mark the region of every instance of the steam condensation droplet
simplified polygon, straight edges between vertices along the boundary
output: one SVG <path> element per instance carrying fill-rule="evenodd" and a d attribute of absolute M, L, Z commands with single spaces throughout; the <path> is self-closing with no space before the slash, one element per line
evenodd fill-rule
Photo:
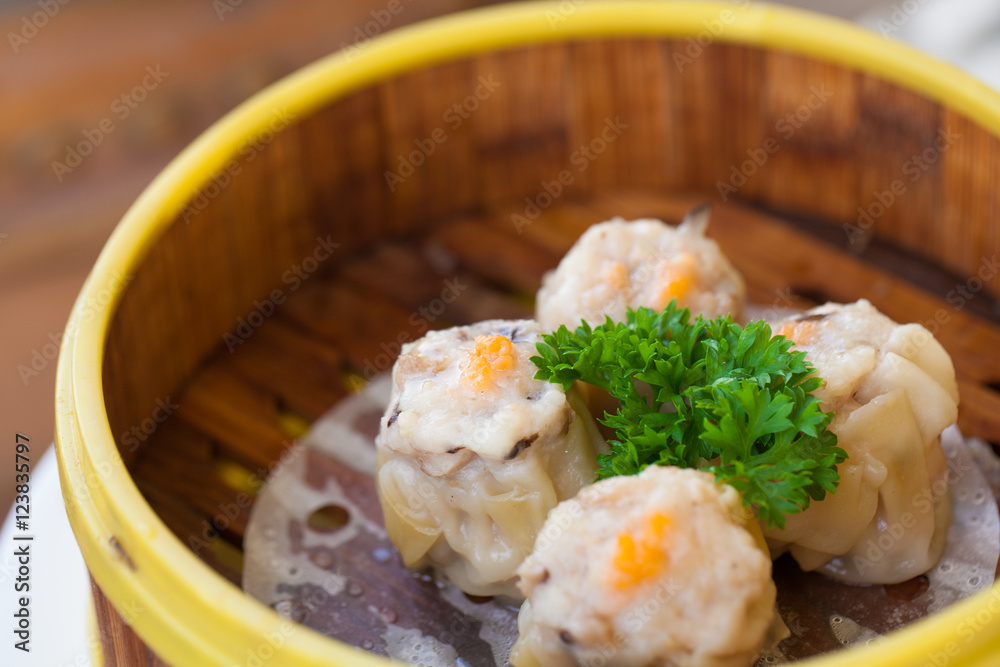
<path fill-rule="evenodd" d="M 279 614 L 296 622 L 301 622 L 306 619 L 308 612 L 304 606 L 296 600 L 287 599 L 277 601 L 270 606 Z"/>

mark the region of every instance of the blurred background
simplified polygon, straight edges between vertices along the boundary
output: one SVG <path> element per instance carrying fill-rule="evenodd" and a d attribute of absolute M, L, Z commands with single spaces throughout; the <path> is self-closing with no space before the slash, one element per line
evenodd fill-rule
<path fill-rule="evenodd" d="M 498 2 L 487 0 L 407 0 L 386 26 L 374 21 L 390 0 L 175 0 L 168 2 L 109 0 L 0 0 L 0 314 L 0 438 L 12 448 L 17 431 L 31 438 L 34 463 L 53 437 L 55 367 L 61 338 L 72 303 L 106 239 L 131 202 L 172 157 L 214 121 L 259 89 L 317 58 L 381 32 L 438 15 Z M 1000 89 L 1000 3 L 995 0 L 796 0 L 785 3 L 861 22 L 886 38 L 906 41 L 964 68 Z M 0 467 L 0 507 L 5 515 L 13 497 L 12 471 Z"/>

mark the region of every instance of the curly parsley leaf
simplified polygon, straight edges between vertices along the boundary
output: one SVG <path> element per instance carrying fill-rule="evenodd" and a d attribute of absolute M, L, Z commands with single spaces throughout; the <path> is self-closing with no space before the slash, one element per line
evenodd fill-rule
<path fill-rule="evenodd" d="M 605 415 L 600 421 L 617 432 L 609 454 L 600 456 L 598 478 L 635 474 L 651 464 L 703 468 L 741 492 L 744 500 L 768 526 L 784 527 L 785 515 L 800 512 L 836 489 L 839 479 L 836 466 L 847 457 L 828 428 L 834 413 L 823 413 L 813 392 L 822 384 L 802 351 L 791 351 L 792 342 L 781 336 L 773 336 L 768 323 L 759 320 L 742 327 L 727 317 L 691 320 L 690 312 L 673 302 L 660 313 L 644 307 L 629 311 L 625 322 L 615 323 L 610 318 L 595 328 L 585 322 L 573 332 L 563 325 L 537 345 L 538 356 L 531 358 L 539 369 L 535 377 L 569 388 L 577 380 L 602 388 L 619 401 L 619 412 Z"/>

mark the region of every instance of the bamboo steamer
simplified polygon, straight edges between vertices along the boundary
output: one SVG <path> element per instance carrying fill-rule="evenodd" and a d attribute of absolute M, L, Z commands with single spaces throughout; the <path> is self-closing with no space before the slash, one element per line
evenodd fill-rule
<path fill-rule="evenodd" d="M 289 623 L 238 589 L 242 533 L 255 488 L 302 428 L 348 392 L 351 379 L 385 369 L 420 319 L 435 327 L 527 312 L 540 278 L 589 224 L 614 216 L 679 218 L 693 202 L 717 201 L 712 234 L 746 277 L 753 301 L 789 306 L 866 296 L 895 320 L 923 322 L 954 356 L 962 393 L 960 424 L 966 433 L 1000 443 L 1000 317 L 989 307 L 1000 294 L 992 263 L 1000 240 L 1000 95 L 948 66 L 843 23 L 777 7 L 714 3 L 596 2 L 507 5 L 453 16 L 391 33 L 352 53 L 336 53 L 262 92 L 222 120 L 181 154 L 132 206 L 101 255 L 74 308 L 58 368 L 57 451 L 68 515 L 91 573 L 106 665 L 384 665 L 388 662 Z M 812 659 L 808 665 L 993 665 L 1000 647 L 1000 588 L 995 587 L 868 646 Z M 440 271 L 462 277 L 463 295 L 446 304 Z"/>

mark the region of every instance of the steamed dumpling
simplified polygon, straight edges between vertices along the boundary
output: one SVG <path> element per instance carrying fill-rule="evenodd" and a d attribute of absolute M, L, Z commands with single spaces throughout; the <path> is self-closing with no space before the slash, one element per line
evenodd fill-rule
<path fill-rule="evenodd" d="M 596 483 L 551 511 L 532 554 L 519 569 L 521 589 L 527 598 L 518 618 L 520 637 L 512 652 L 511 663 L 517 667 L 570 667 L 605 664 L 626 667 L 748 666 L 762 647 L 774 617 L 775 587 L 771 577 L 771 562 L 762 545 L 745 526 L 757 527 L 733 487 L 716 483 L 711 474 L 691 469 L 650 466 L 637 476 L 609 478 Z"/>
<path fill-rule="evenodd" d="M 536 322 L 495 320 L 426 334 L 424 338 L 405 346 L 393 369 L 392 395 L 376 441 L 378 456 L 376 481 L 389 535 L 408 567 L 434 566 L 469 595 L 505 595 L 519 600 L 515 571 L 529 553 L 549 510 L 596 479 L 596 452 L 605 447 L 585 406 L 575 393 L 533 377 L 537 369 L 530 360 L 541 337 Z"/>
<path fill-rule="evenodd" d="M 555 269 L 545 276 L 536 300 L 536 318 L 545 330 L 553 330 L 562 324 L 574 329 L 582 319 L 594 325 L 604 322 L 606 315 L 617 321 L 624 321 L 628 307 L 636 308 L 643 306 L 661 311 L 675 297 L 681 307 L 688 307 L 694 315 L 703 314 L 708 318 L 732 313 L 734 320 L 740 320 L 745 302 L 745 286 L 741 277 L 724 256 L 715 241 L 705 236 L 709 209 L 704 207 L 692 212 L 680 226 L 674 227 L 657 220 L 640 220 L 629 222 L 619 218 L 593 226 L 584 233 Z"/>
<path fill-rule="evenodd" d="M 772 529 L 765 532 L 769 545 L 778 552 L 789 551 L 804 570 L 819 570 L 837 579 L 858 583 L 896 583 L 931 570 L 941 555 L 952 516 L 946 464 L 940 444 L 940 433 L 957 419 L 958 391 L 950 356 L 924 327 L 917 324 L 898 325 L 863 299 L 850 305 L 828 304 L 775 324 L 775 333 L 785 335 L 804 351 L 825 384 L 815 392 L 823 410 L 837 412 L 830 427 L 849 458 L 839 466 L 840 482 L 835 494 L 813 504 L 804 512 L 787 516 L 785 530 Z"/>

